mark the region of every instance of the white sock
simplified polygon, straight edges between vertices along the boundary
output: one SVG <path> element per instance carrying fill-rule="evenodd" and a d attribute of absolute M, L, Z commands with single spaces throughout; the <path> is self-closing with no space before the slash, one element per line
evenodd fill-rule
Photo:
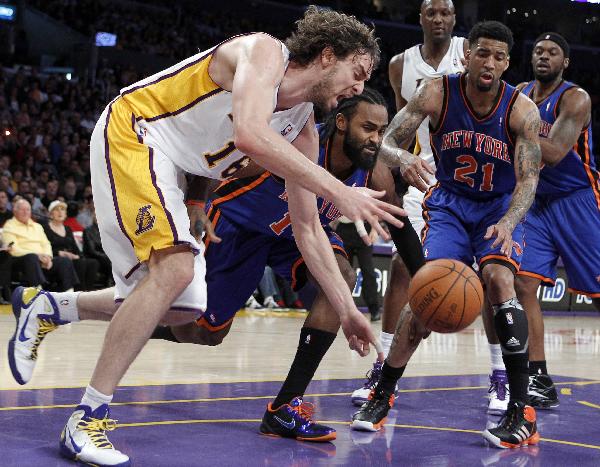
<path fill-rule="evenodd" d="M 394 335 L 393 333 L 389 333 L 382 331 L 381 330 L 380 337 L 381 343 L 383 348 L 384 356 L 386 359 L 388 355 L 391 347 Z"/>
<path fill-rule="evenodd" d="M 79 313 L 77 307 L 77 300 L 80 292 L 70 292 L 69 291 L 65 292 L 57 293 L 52 291 L 51 295 L 55 300 L 58 307 L 59 313 L 59 319 L 70 322 L 76 322 L 80 321 L 79 317 Z"/>
<path fill-rule="evenodd" d="M 491 364 L 492 371 L 497 370 L 506 370 L 502 357 L 502 352 L 500 344 L 488 344 L 490 352 Z"/>
<path fill-rule="evenodd" d="M 81 401 L 81 405 L 85 405 L 90 407 L 92 411 L 96 410 L 100 406 L 104 404 L 109 404 L 112 400 L 113 396 L 111 395 L 109 396 L 101 393 L 89 385 L 88 385 L 84 394 Z"/>

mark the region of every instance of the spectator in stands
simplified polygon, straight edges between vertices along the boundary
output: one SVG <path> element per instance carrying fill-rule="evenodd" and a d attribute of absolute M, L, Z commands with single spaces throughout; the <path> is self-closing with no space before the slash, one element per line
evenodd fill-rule
<path fill-rule="evenodd" d="M 80 281 L 80 286 L 81 290 L 92 290 L 97 282 L 99 266 L 99 262 L 93 258 L 88 258 L 84 257 L 76 243 L 72 230 L 64 224 L 67 214 L 67 204 L 62 201 L 57 200 L 50 203 L 49 210 L 50 221 L 44 226 L 44 230 L 49 241 L 52 247 L 53 256 L 67 258 L 72 261 Z"/>
<path fill-rule="evenodd" d="M 76 201 L 77 197 L 77 186 L 74 180 L 72 179 L 68 179 L 64 184 L 63 189 L 63 194 L 65 202 Z"/>
<path fill-rule="evenodd" d="M 46 185 L 46 192 L 44 198 L 42 198 L 42 202 L 47 208 L 50 204 L 50 203 L 58 199 L 58 193 L 59 185 L 58 180 L 54 179 L 48 181 Z"/>
<path fill-rule="evenodd" d="M 99 269 L 102 275 L 106 277 L 106 285 L 110 286 L 114 284 L 112 280 L 112 268 L 110 260 L 104 251 L 102 245 L 98 226 L 95 214 L 92 203 L 92 224 L 83 231 L 83 251 L 85 256 L 96 259 L 99 263 L 100 267 Z"/>
<path fill-rule="evenodd" d="M 76 219 L 81 226 L 85 229 L 92 225 L 93 221 L 94 211 L 93 201 L 93 197 L 91 193 L 86 194 L 84 193 L 84 199 L 83 203 L 80 207 L 79 212 L 76 217 Z"/>
<path fill-rule="evenodd" d="M 9 200 L 7 192 L 4 190 L 0 189 L 0 228 L 2 228 L 5 222 L 13 216 L 12 212 L 9 208 Z"/>
<path fill-rule="evenodd" d="M 67 217 L 64 221 L 64 224 L 70 228 L 74 232 L 83 232 L 84 228 L 77 219 L 79 212 L 79 205 L 76 201 L 71 201 L 67 203 L 67 212 L 66 210 Z"/>
<path fill-rule="evenodd" d="M 10 287 L 11 283 L 12 261 L 12 257 L 10 253 L 11 247 L 3 241 L 3 237 L 0 233 L 0 304 L 5 304 L 10 303 L 11 294 Z"/>
<path fill-rule="evenodd" d="M 15 193 L 12 187 L 12 185 L 11 180 L 9 175 L 3 175 L 0 175 L 0 190 L 5 191 L 11 200 Z"/>
<path fill-rule="evenodd" d="M 52 256 L 52 248 L 42 226 L 31 219 L 31 206 L 27 200 L 21 198 L 13 203 L 13 211 L 14 217 L 5 222 L 3 231 L 4 243 L 11 246 L 9 252 L 12 257 L 12 264 L 13 272 L 19 271 L 23 273 L 24 281 L 31 286 L 40 286 L 54 280 L 57 284 L 57 291 L 73 290 L 78 281 L 72 261 L 66 258 Z"/>

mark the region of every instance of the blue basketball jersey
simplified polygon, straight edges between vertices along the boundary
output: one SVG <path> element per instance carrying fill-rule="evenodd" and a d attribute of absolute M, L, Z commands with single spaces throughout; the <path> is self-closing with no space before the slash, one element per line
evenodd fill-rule
<path fill-rule="evenodd" d="M 210 205 L 214 208 L 218 208 L 227 219 L 242 226 L 247 229 L 280 237 L 293 238 L 291 223 L 284 180 L 268 172 L 259 176 L 227 181 L 221 184 L 215 191 Z M 317 205 L 321 224 L 325 226 L 342 215 L 339 211 L 330 201 L 317 197 Z M 363 187 L 367 185 L 371 174 L 371 170 L 355 169 L 348 178 L 342 181 L 349 186 Z M 325 144 L 320 146 L 318 164 L 330 172 L 330 138 Z"/>
<path fill-rule="evenodd" d="M 481 116 L 476 114 L 466 96 L 466 77 L 462 74 L 443 76 L 444 100 L 440 120 L 436 128 L 430 127 L 431 145 L 437 166 L 436 177 L 442 186 L 452 192 L 473 199 L 487 199 L 512 192 L 515 186 L 516 180 L 513 163 L 514 157 L 514 140 L 510 133 L 508 122 L 512 107 L 519 93 L 515 88 L 501 80 L 497 98 L 489 114 Z"/>
<path fill-rule="evenodd" d="M 599 176 L 594 159 L 592 145 L 592 124 L 590 119 L 588 126 L 583 129 L 575 145 L 555 167 L 545 166 L 541 169 L 537 191 L 537 195 L 566 195 L 578 190 L 592 187 L 596 196 L 600 201 Z M 540 137 L 547 137 L 559 113 L 559 105 L 562 97 L 567 90 L 578 86 L 573 83 L 564 80 L 547 98 L 537 104 L 539 109 L 542 122 L 540 133 Z M 531 81 L 523 88 L 522 92 L 532 99 L 535 81 Z"/>

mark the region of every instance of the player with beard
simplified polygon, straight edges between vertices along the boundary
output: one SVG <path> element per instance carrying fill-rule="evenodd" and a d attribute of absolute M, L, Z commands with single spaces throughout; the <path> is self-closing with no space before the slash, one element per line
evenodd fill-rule
<path fill-rule="evenodd" d="M 255 289 L 262 276 L 266 265 L 270 265 L 276 273 L 292 281 L 292 286 L 298 289 L 310 279 L 318 287 L 318 293 L 301 331 L 297 352 L 287 378 L 275 400 L 269 405 L 260 428 L 262 433 L 311 441 L 328 441 L 336 438 L 335 429 L 312 422 L 310 404 L 304 403 L 302 397 L 320 362 L 335 338 L 340 326 L 340 320 L 327 296 L 307 268 L 300 249 L 295 241 L 289 211 L 287 185 L 284 180 L 266 170 L 253 176 L 224 182 L 216 190 L 207 208 L 212 225 L 211 236 L 219 241 L 207 242 L 206 252 L 208 304 L 205 314 L 196 321 L 190 316 L 187 323 L 176 326 L 156 328 L 152 337 L 179 342 L 213 345 L 219 345 L 229 332 L 235 315 Z M 385 200 L 392 203 L 400 203 L 394 192 L 393 180 L 389 168 L 376 164 L 379 145 L 388 122 L 388 115 L 382 95 L 366 88 L 362 94 L 343 100 L 323 125 L 319 126 L 320 146 L 318 164 L 347 186 L 369 186 L 387 193 Z M 353 289 L 355 280 L 354 270 L 348 261 L 339 237 L 326 226 L 341 215 L 335 204 L 318 197 L 317 204 L 321 227 L 328 237 L 337 262 L 338 271 L 345 279 L 344 292 Z M 114 311 L 100 314 L 82 310 L 73 321 L 90 320 L 110 320 Z M 389 223 L 392 236 L 397 240 L 398 228 Z"/>
<path fill-rule="evenodd" d="M 28 381 L 41 339 L 61 321 L 71 321 L 82 308 L 96 312 L 113 311 L 119 302 L 119 312 L 110 323 L 93 376 L 79 404 L 69 418 L 60 438 L 60 453 L 75 460 L 100 465 L 129 465 L 129 458 L 109 442 L 105 431 L 115 426 L 108 413 L 115 388 L 160 321 L 184 319 L 172 310 L 185 310 L 197 318 L 206 308 L 205 266 L 201 246 L 190 232 L 190 221 L 183 198 L 182 175 L 188 173 L 223 180 L 235 177 L 252 160 L 288 181 L 286 185 L 295 237 L 304 259 L 338 314 L 351 347 L 364 356 L 375 339 L 368 322 L 355 306 L 318 219 L 314 192 L 333 202 L 342 213 L 353 220 L 365 219 L 386 235 L 377 222 L 380 218 L 401 226 L 392 214 L 402 211 L 375 198 L 383 194 L 348 187 L 315 163 L 318 153 L 318 137 L 314 127 L 313 104 L 329 112 L 343 98 L 360 93 L 379 59 L 379 46 L 372 30 L 351 16 L 310 6 L 285 44 L 262 32 L 237 36 L 124 89 L 104 110 L 91 137 L 90 166 L 98 223 L 103 245 L 112 263 L 115 287 L 101 292 L 52 294 L 31 289 L 17 291 L 12 302 L 17 325 L 9 347 L 11 371 L 20 384 Z"/>
<path fill-rule="evenodd" d="M 600 197 L 599 174 L 596 168 L 592 147 L 591 100 L 587 92 L 572 82 L 564 80 L 563 75 L 569 64 L 569 44 L 560 34 L 549 32 L 540 35 L 535 41 L 532 53 L 532 64 L 535 80 L 517 87 L 538 105 L 542 121 L 540 140 L 544 165 L 542 169 L 534 203 L 525 220 L 525 226 L 527 243 L 516 282 L 517 295 L 527 314 L 529 325 L 529 396 L 532 406 L 542 408 L 556 407 L 559 403 L 556 388 L 547 372 L 544 348 L 544 322 L 537 294 L 540 282 L 553 287 L 556 277 L 557 259 L 561 257 L 565 267 L 571 292 L 590 296 L 596 308 L 600 310 L 600 283 L 597 278 L 600 271 Z"/>
<path fill-rule="evenodd" d="M 500 79 L 509 64 L 509 54 L 513 44 L 512 32 L 504 25 L 493 20 L 475 24 L 469 35 L 466 74 L 448 75 L 421 85 L 414 96 L 391 122 L 381 147 L 381 154 L 404 152 L 399 146 L 408 137 L 413 134 L 424 119 L 429 117 L 432 148 L 437 162 L 436 176 L 438 183 L 428 191 L 424 199 L 424 217 L 426 222 L 423 238 L 425 260 L 449 258 L 471 265 L 475 257 L 494 312 L 495 329 L 500 341 L 510 389 L 510 402 L 505 415 L 498 427 L 485 430 L 482 435 L 492 444 L 505 448 L 537 443 L 539 439 L 535 411 L 528 403 L 528 333 L 527 318 L 515 295 L 514 276 L 518 269 L 524 244 L 522 220 L 533 201 L 538 180 L 541 152 L 539 142 L 540 117 L 536 105 L 516 89 Z M 369 399 L 353 417 L 351 428 L 374 431 L 381 427 L 394 400 L 394 389 L 398 378 L 425 332 L 422 325 L 413 326 L 417 335 L 412 346 L 402 319 L 414 319 L 412 313 L 402 314 L 390 353 L 384 363 L 381 376 Z"/>
<path fill-rule="evenodd" d="M 422 82 L 450 74 L 464 71 L 464 54 L 468 48 L 468 41 L 461 37 L 451 36 L 456 22 L 453 0 L 425 0 L 421 3 L 420 20 L 423 32 L 423 44 L 416 45 L 393 57 L 389 65 L 389 78 L 396 97 L 396 108 L 399 112 L 415 93 L 417 88 Z M 414 183 L 403 197 L 403 206 L 415 231 L 420 234 L 424 227 L 422 200 L 427 188 L 435 184 L 435 177 L 430 177 L 421 161 L 432 167 L 436 167 L 429 139 L 429 119 L 425 119 L 416 131 L 414 152 L 420 158 L 412 158 L 412 163 L 402 168 L 400 180 L 405 179 Z M 405 250 L 393 255 L 390 278 L 397 286 L 387 288 L 384 301 L 381 333 L 380 337 L 385 355 L 389 352 L 395 330 L 401 314 L 408 302 L 408 285 L 410 278 L 423 263 L 423 258 L 415 255 L 414 250 Z M 508 404 L 508 383 L 500 345 L 494 330 L 493 321 L 485 311 L 482 316 L 489 346 L 491 361 L 490 383 L 487 409 L 489 413 L 504 414 Z M 363 386 L 351 393 L 352 404 L 360 406 L 367 400 L 370 392 L 381 373 L 381 363 L 376 361 Z M 412 244 L 411 236 L 406 225 L 403 229 L 407 233 L 407 242 Z M 407 148 L 412 139 L 412 135 L 402 147 Z M 404 320 L 406 326 L 415 326 L 410 320 Z M 406 190 L 402 181 L 400 190 Z M 415 336 L 415 332 L 410 331 L 408 335 Z"/>

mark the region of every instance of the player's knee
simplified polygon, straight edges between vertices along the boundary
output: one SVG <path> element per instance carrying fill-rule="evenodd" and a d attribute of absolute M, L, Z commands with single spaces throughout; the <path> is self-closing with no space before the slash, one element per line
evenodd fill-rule
<path fill-rule="evenodd" d="M 514 284 L 515 290 L 518 298 L 521 299 L 521 297 L 529 297 L 537 294 L 537 290 L 539 285 L 539 280 L 531 277 L 520 275 L 515 276 Z"/>
<path fill-rule="evenodd" d="M 528 324 L 526 315 L 516 298 L 494 308 L 494 319 L 495 329 L 504 355 L 523 353 L 528 350 Z"/>
<path fill-rule="evenodd" d="M 514 296 L 514 275 L 508 268 L 500 266 L 494 268 L 486 267 L 483 272 L 483 276 L 486 287 L 486 292 L 492 303 L 497 299 L 494 297 L 499 297 Z"/>

